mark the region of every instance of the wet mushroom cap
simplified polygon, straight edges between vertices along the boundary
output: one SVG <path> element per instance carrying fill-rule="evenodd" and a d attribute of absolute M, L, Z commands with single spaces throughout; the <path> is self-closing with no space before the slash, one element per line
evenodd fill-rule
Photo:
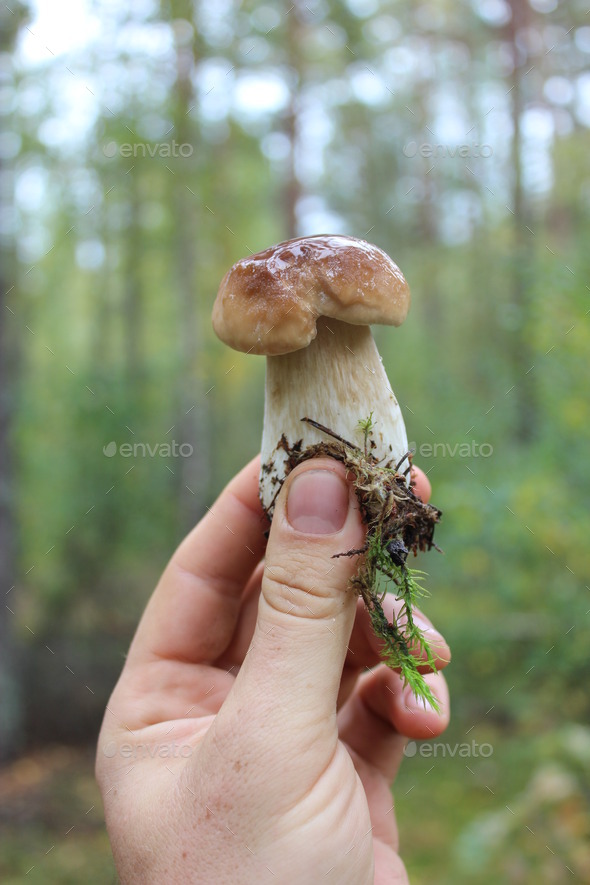
<path fill-rule="evenodd" d="M 404 322 L 410 303 L 410 291 L 403 274 L 385 252 L 363 240 L 345 236 L 321 236 L 291 239 L 235 263 L 222 280 L 213 311 L 213 327 L 219 338 L 235 350 L 262 355 L 281 355 L 305 348 L 316 336 L 316 320 L 322 315 L 354 325 L 384 324 L 397 326 Z"/>

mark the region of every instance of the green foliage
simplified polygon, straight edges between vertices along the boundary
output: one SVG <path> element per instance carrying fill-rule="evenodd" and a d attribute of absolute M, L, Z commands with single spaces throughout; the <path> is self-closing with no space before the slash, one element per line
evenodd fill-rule
<path fill-rule="evenodd" d="M 4 589 L 7 623 L 22 644 L 26 739 L 49 741 L 56 727 L 50 713 L 34 730 L 30 718 L 59 676 L 47 667 L 50 651 L 76 647 L 76 660 L 64 652 L 54 666 L 88 673 L 86 735 L 93 738 L 109 691 L 101 646 L 119 666 L 143 606 L 170 552 L 232 474 L 257 452 L 262 419 L 263 359 L 232 353 L 215 340 L 208 319 L 218 282 L 234 260 L 286 237 L 296 216 L 301 234 L 326 226 L 377 242 L 398 261 L 413 290 L 413 308 L 402 330 L 375 329 L 378 345 L 416 449 L 415 462 L 427 472 L 444 517 L 436 536 L 446 555 L 430 557 L 428 613 L 454 652 L 448 671 L 453 717 L 446 740 L 491 739 L 496 750 L 490 760 L 406 759 L 399 781 L 401 836 L 413 882 L 518 882 L 542 878 L 542 861 L 501 818 L 497 845 L 488 836 L 514 795 L 528 797 L 537 772 L 562 759 L 561 747 L 532 738 L 590 718 L 587 642 L 590 576 L 588 532 L 590 413 L 586 367 L 590 350 L 589 134 L 580 84 L 588 59 L 585 9 L 563 2 L 547 13 L 526 8 L 526 27 L 516 36 L 484 15 L 484 4 L 386 4 L 353 3 L 271 8 L 250 0 L 217 13 L 209 2 L 102 8 L 102 35 L 59 53 L 30 17 L 31 34 L 21 29 L 14 69 L 7 105 L 16 109 L 2 158 L 17 186 L 14 251 L 18 277 L 7 285 L 1 321 L 18 354 L 12 391 L 18 564 L 12 587 Z M 564 815 L 573 823 L 560 843 L 561 858 L 584 880 L 588 870 L 578 862 L 588 823 L 573 792 L 571 802 L 543 804 L 541 832 L 561 829 Z M 437 141 L 456 130 L 494 149 L 490 159 L 408 156 L 405 146 Z M 396 568 L 375 541 L 373 567 L 405 601 L 406 616 L 418 594 L 421 574 Z M 108 155 L 107 145 L 168 143 L 175 136 L 192 146 L 191 157 Z M 121 456 L 121 444 L 163 444 L 173 437 L 194 447 L 192 458 Z M 286 99 L 269 109 L 240 107 L 237 97 L 248 87 L 263 98 L 260 77 L 282 83 Z M 65 857 L 59 881 L 91 881 L 88 864 Z M 1 876 L 20 882 L 29 867 L 11 854 Z M 520 169 L 514 169 L 511 133 L 526 121 L 520 144 Z M 482 847 L 487 867 L 478 879 L 467 861 Z M 439 867 L 456 844 L 457 867 L 445 878 Z M 4 12 L 7 44 L 23 16 Z M 553 134 L 543 144 L 535 134 L 540 113 Z M 79 721 L 74 704 L 60 703 L 59 717 Z M 41 864 L 26 878 L 46 882 Z M 13 851 L 35 852 L 26 838 Z M 112 458 L 102 453 L 111 441 L 119 448 Z M 411 644 L 422 640 L 407 620 Z M 382 631 L 378 595 L 373 617 Z M 371 424 L 360 430 L 367 445 Z"/>

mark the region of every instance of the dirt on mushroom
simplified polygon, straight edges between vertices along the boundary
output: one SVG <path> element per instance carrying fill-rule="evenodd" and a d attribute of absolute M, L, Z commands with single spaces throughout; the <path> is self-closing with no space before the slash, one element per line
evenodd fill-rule
<path fill-rule="evenodd" d="M 436 657 L 414 620 L 413 609 L 419 598 L 428 594 L 421 583 L 424 573 L 407 565 L 408 554 L 438 548 L 433 539 L 434 530 L 441 517 L 441 510 L 419 499 L 406 479 L 411 467 L 411 453 L 406 453 L 401 460 L 382 463 L 373 453 L 372 431 L 374 427 L 372 413 L 367 419 L 359 420 L 359 430 L 365 439 L 362 447 L 349 442 L 330 429 L 308 417 L 301 419 L 326 434 L 327 441 L 303 447 L 303 438 L 290 443 L 283 434 L 278 446 L 286 452 L 285 478 L 276 482 L 276 493 L 270 506 L 264 510 L 272 521 L 274 502 L 287 475 L 299 464 L 314 457 L 327 456 L 342 462 L 351 476 L 363 522 L 366 526 L 366 541 L 363 548 L 341 552 L 335 556 L 359 557 L 358 569 L 351 580 L 352 589 L 364 600 L 375 635 L 383 642 L 381 653 L 384 662 L 393 669 L 399 670 L 405 684 L 410 686 L 415 696 L 423 698 L 435 709 L 439 709 L 437 701 L 425 680 L 422 671 L 436 671 Z M 385 594 L 391 590 L 402 603 L 392 623 L 388 620 L 382 605 Z M 269 469 L 271 465 L 263 465 L 262 470 Z"/>

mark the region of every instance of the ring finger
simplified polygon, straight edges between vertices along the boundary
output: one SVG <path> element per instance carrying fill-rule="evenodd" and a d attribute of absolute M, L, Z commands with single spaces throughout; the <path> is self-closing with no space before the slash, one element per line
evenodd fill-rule
<path fill-rule="evenodd" d="M 438 736 L 449 724 L 449 697 L 447 685 L 442 673 L 427 674 L 423 677 L 440 703 L 440 713 L 415 698 L 408 687 L 404 687 L 400 675 L 381 665 L 360 677 L 354 692 L 339 712 L 338 717 L 340 738 L 356 753 L 372 765 L 391 783 L 397 774 L 407 738 L 426 739 Z"/>

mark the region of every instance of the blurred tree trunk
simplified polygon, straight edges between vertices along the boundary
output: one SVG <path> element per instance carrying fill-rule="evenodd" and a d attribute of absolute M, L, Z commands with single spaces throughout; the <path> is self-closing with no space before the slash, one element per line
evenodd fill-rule
<path fill-rule="evenodd" d="M 91 335 L 90 344 L 91 354 L 90 365 L 94 367 L 112 368 L 116 360 L 113 331 L 114 310 L 113 312 L 114 295 L 113 288 L 117 286 L 116 261 L 119 245 L 111 236 L 111 232 L 108 221 L 107 209 L 104 205 L 100 211 L 100 238 L 105 248 L 105 260 L 102 266 L 98 282 L 98 286 L 93 298 L 94 319 L 91 325 Z M 103 179 L 103 189 L 106 194 L 110 188 L 110 177 L 105 173 Z"/>
<path fill-rule="evenodd" d="M 432 173 L 437 165 L 436 159 L 419 160 L 420 175 L 422 184 L 422 197 L 419 208 L 419 234 L 421 247 L 423 252 L 424 272 L 421 277 L 420 296 L 423 314 L 430 337 L 430 344 L 438 353 L 446 344 L 446 313 L 443 308 L 438 269 L 439 255 L 438 245 L 439 235 L 437 228 L 437 214 L 440 210 L 435 200 L 435 185 Z M 417 100 L 413 107 L 414 114 L 412 118 L 413 122 L 419 121 L 416 139 L 421 142 L 422 132 L 427 138 L 432 132 L 428 124 L 434 125 L 428 116 L 428 80 L 417 86 Z"/>
<path fill-rule="evenodd" d="M 14 750 L 19 728 L 21 710 L 16 645 L 11 631 L 14 620 L 14 599 L 16 595 L 11 593 L 15 579 L 15 549 L 13 473 L 11 445 L 11 429 L 13 421 L 17 380 L 17 360 L 15 328 L 18 321 L 7 304 L 14 288 L 10 281 L 14 271 L 14 257 L 10 248 L 3 243 L 1 251 L 0 276 L 0 591 L 3 607 L 0 623 L 0 695 L 3 715 L 0 719 L 0 760 L 7 758 Z M 0 166 L 0 206 L 3 210 L 6 204 L 8 171 Z"/>
<path fill-rule="evenodd" d="M 512 341 L 511 361 L 514 371 L 515 396 L 517 407 L 515 432 L 518 442 L 527 443 L 535 437 L 538 424 L 538 411 L 534 370 L 534 350 L 532 346 L 530 323 L 531 319 L 530 270 L 533 262 L 532 239 L 522 176 L 523 165 L 522 150 L 522 114 L 524 106 L 524 81 L 529 63 L 524 40 L 519 47 L 518 39 L 530 22 L 530 9 L 526 0 L 510 0 L 511 18 L 507 26 L 507 34 L 512 50 L 513 69 L 510 79 L 510 89 L 513 130 L 511 163 L 513 175 L 511 204 L 513 227 L 512 281 L 511 292 L 516 318 Z"/>
<path fill-rule="evenodd" d="M 289 142 L 288 168 L 283 190 L 283 207 L 286 238 L 290 239 L 298 236 L 297 205 L 302 195 L 301 183 L 297 173 L 297 159 L 300 130 L 300 106 L 304 64 L 301 55 L 301 47 L 303 39 L 303 25 L 300 18 L 300 0 L 296 0 L 286 17 L 286 50 L 287 62 L 292 71 L 293 82 L 283 130 Z"/>
<path fill-rule="evenodd" d="M 136 166 L 127 176 L 129 189 L 128 194 L 129 222 L 125 242 L 126 255 L 125 284 L 122 307 L 123 325 L 123 335 L 125 350 L 124 359 L 130 386 L 137 384 L 142 371 L 141 356 L 142 322 L 142 288 L 140 270 L 142 263 L 142 241 L 140 225 L 140 187 L 141 161 L 133 160 Z"/>
<path fill-rule="evenodd" d="M 178 457 L 177 472 L 181 525 L 184 530 L 191 526 L 201 514 L 209 495 L 210 458 L 210 436 L 209 405 L 199 367 L 203 361 L 203 347 L 202 320 L 199 309 L 198 272 L 198 219 L 200 207 L 196 186 L 191 193 L 185 182 L 194 180 L 183 168 L 183 174 L 174 176 L 172 184 L 175 219 L 175 235 L 176 275 L 179 311 L 179 376 L 177 396 L 179 415 L 176 423 L 179 443 L 192 445 L 191 457 Z M 187 0 L 179 0 L 171 5 L 174 17 L 179 25 L 176 29 L 176 77 L 173 100 L 174 139 L 180 146 L 188 144 L 193 148 L 190 157 L 180 157 L 179 163 L 188 164 L 197 163 L 198 147 L 195 141 L 196 126 L 192 125 L 191 114 L 196 101 L 192 82 L 197 56 L 196 38 L 189 38 L 190 30 L 181 24 L 192 22 L 192 3 Z"/>
<path fill-rule="evenodd" d="M 0 762 L 13 755 L 17 749 L 22 719 L 21 675 L 17 645 L 13 632 L 14 619 L 15 547 L 16 541 L 14 503 L 13 466 L 11 436 L 15 408 L 18 372 L 18 342 L 19 322 L 9 302 L 15 303 L 16 261 L 12 231 L 7 230 L 0 236 L 0 592 L 3 608 L 0 618 L 0 697 L 2 704 L 2 715 L 0 719 Z M 17 3 L 0 11 L 0 50 L 7 53 L 12 50 L 19 28 L 28 19 L 28 10 L 23 4 Z M 13 199 L 13 171 L 3 161 L 0 165 L 0 217 L 10 219 Z"/>

